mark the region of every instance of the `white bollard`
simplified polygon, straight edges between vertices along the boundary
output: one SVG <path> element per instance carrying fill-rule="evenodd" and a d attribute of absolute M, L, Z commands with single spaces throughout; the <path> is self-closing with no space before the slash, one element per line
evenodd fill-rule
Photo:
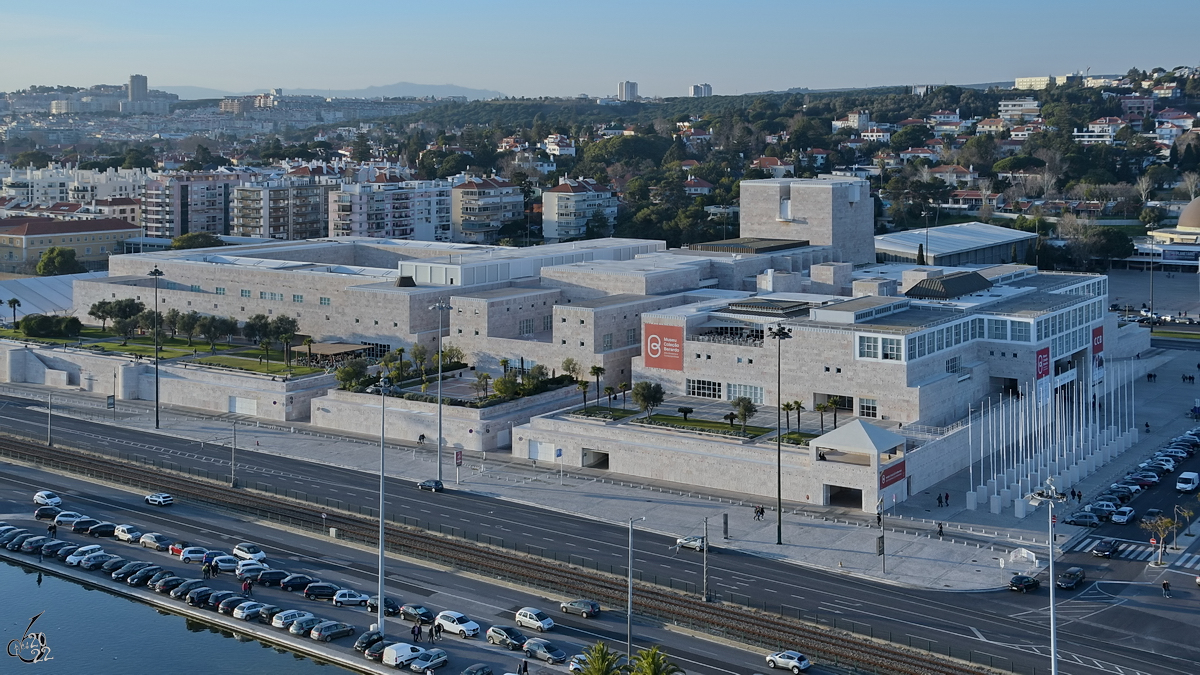
<path fill-rule="evenodd" d="M 1001 506 L 1003 508 L 1007 508 L 1011 505 L 1012 499 L 1012 491 L 1007 487 L 1000 490 L 999 494 Z"/>
<path fill-rule="evenodd" d="M 1027 502 L 1023 499 L 1016 499 L 1013 506 L 1014 516 L 1019 519 L 1023 519 L 1026 515 Z"/>
<path fill-rule="evenodd" d="M 967 510 L 973 511 L 977 509 L 977 493 L 974 491 L 968 491 L 965 495 L 965 503 Z"/>
<path fill-rule="evenodd" d="M 1000 514 L 1002 509 L 1001 499 L 1000 495 L 992 495 L 989 500 L 990 512 L 994 514 Z"/>

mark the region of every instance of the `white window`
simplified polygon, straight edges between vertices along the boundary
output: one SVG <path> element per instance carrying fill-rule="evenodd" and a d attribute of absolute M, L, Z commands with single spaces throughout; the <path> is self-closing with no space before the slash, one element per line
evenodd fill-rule
<path fill-rule="evenodd" d="M 878 417 L 878 407 L 876 399 L 860 398 L 859 401 L 859 416 L 863 417 L 874 418 Z"/>
<path fill-rule="evenodd" d="M 686 379 L 686 391 L 687 395 L 714 399 L 721 399 L 722 386 L 720 382 L 700 380 Z"/>
<path fill-rule="evenodd" d="M 626 331 L 626 345 L 633 345 L 637 344 L 637 332 L 635 328 L 628 328 Z"/>
<path fill-rule="evenodd" d="M 519 322 L 519 334 L 524 335 L 530 335 L 534 333 L 534 321 L 531 317 L 527 319 L 521 319 Z"/>
<path fill-rule="evenodd" d="M 220 295 L 222 296 L 226 294 L 226 288 L 222 287 L 216 287 L 215 289 L 215 293 L 216 295 Z"/>
<path fill-rule="evenodd" d="M 988 339 L 995 340 L 1008 340 L 1008 320 L 987 319 Z"/>
<path fill-rule="evenodd" d="M 743 384 L 726 383 L 726 400 L 733 400 L 742 397 L 750 398 L 754 404 L 762 405 L 764 400 L 764 388 L 760 386 L 756 386 Z"/>
<path fill-rule="evenodd" d="M 613 333 L 607 333 L 602 336 L 602 349 L 606 351 L 613 348 Z"/>
<path fill-rule="evenodd" d="M 961 368 L 961 357 L 955 356 L 946 360 L 945 365 L 947 373 L 958 373 Z"/>
<path fill-rule="evenodd" d="M 1029 323 L 1015 321 L 1011 323 L 1012 337 L 1012 341 L 1030 342 L 1031 332 Z"/>
<path fill-rule="evenodd" d="M 322 306 L 329 306 L 331 303 L 330 298 L 326 297 L 320 297 L 319 300 L 319 304 Z"/>
<path fill-rule="evenodd" d="M 900 339 L 890 338 L 882 338 L 882 356 L 883 360 L 894 360 L 898 361 L 902 360 L 902 343 Z"/>
<path fill-rule="evenodd" d="M 552 330 L 552 315 L 546 315 L 542 317 L 542 331 L 548 331 Z"/>
<path fill-rule="evenodd" d="M 859 336 L 859 357 L 864 358 L 879 359 L 879 337 Z"/>
<path fill-rule="evenodd" d="M 293 294 L 292 299 L 292 303 L 304 303 L 304 296 L 301 294 Z"/>

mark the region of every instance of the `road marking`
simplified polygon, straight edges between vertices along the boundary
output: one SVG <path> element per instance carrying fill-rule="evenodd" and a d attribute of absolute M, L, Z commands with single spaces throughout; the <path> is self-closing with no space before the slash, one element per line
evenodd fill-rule
<path fill-rule="evenodd" d="M 976 627 L 970 626 L 969 628 L 976 636 L 980 641 L 987 641 L 982 634 Z"/>
<path fill-rule="evenodd" d="M 598 549 L 589 547 L 588 550 L 595 552 L 600 552 L 600 550 Z"/>

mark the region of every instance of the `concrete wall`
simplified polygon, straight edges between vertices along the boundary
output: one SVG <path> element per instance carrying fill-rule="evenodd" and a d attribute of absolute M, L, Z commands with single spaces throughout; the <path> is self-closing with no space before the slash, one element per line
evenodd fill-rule
<path fill-rule="evenodd" d="M 873 235 L 874 207 L 866 181 L 851 179 L 826 180 L 806 179 L 768 179 L 741 182 L 740 231 L 742 237 L 776 238 L 808 241 L 815 245 L 831 245 L 838 249 L 842 261 L 863 264 L 876 260 Z M 786 202 L 786 210 L 780 207 Z"/>

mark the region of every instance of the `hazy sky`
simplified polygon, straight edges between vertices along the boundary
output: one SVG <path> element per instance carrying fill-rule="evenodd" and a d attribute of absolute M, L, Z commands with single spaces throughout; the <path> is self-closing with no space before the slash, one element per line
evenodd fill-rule
<path fill-rule="evenodd" d="M 686 96 L 689 84 L 709 82 L 717 95 L 796 87 L 826 88 L 915 83 L 977 83 L 1090 69 L 1093 74 L 1197 64 L 1193 26 L 1178 3 L 1154 15 L 1128 2 L 1069 0 L 947 3 L 921 0 L 837 2 L 729 0 L 579 2 L 451 0 L 266 1 L 142 2 L 120 0 L 7 1 L 0 9 L 0 25 L 4 26 L 5 65 L 0 70 L 0 89 L 9 91 L 35 84 L 83 85 L 126 82 L 129 73 L 147 74 L 151 86 L 188 85 L 235 91 L 272 87 L 352 89 L 401 81 L 466 86 L 525 96 L 615 93 L 617 80 L 637 80 L 641 95 Z"/>

